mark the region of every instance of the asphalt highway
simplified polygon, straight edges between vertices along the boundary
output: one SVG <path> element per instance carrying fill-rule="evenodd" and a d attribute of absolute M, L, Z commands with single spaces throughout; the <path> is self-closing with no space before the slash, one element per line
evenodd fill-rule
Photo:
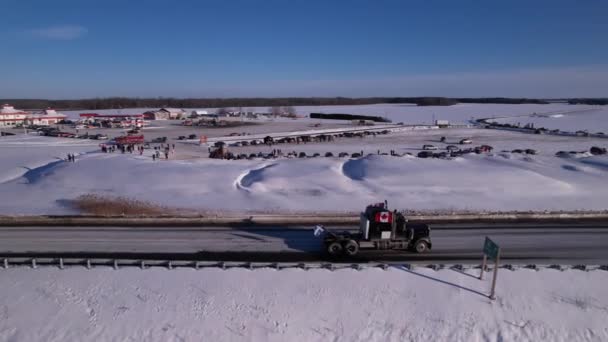
<path fill-rule="evenodd" d="M 310 226 L 226 227 L 18 227 L 0 227 L 0 257 L 28 256 L 47 257 L 98 257 L 154 259 L 233 261 L 310 262 L 329 260 L 323 254 L 320 240 L 314 237 Z M 487 235 L 501 246 L 503 263 L 520 264 L 534 263 L 541 264 L 608 264 L 608 227 L 608 223 L 580 224 L 443 225 L 432 225 L 433 250 L 427 254 L 417 254 L 399 251 L 364 251 L 356 258 L 347 261 L 359 262 L 477 263 L 481 261 L 483 241 Z M 339 230 L 352 229 L 352 227 L 330 227 Z"/>

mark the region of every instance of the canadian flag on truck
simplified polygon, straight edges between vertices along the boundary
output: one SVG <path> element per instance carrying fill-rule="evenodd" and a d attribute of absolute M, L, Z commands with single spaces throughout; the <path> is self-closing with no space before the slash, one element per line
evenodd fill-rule
<path fill-rule="evenodd" d="M 393 220 L 392 213 L 388 211 L 382 211 L 384 212 L 380 212 L 376 213 L 375 217 L 375 221 L 377 222 L 386 223 L 391 223 Z"/>

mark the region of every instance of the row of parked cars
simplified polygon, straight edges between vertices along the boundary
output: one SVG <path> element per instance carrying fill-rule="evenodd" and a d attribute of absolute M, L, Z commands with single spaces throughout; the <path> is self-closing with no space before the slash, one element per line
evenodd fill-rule
<path fill-rule="evenodd" d="M 607 153 L 607 149 L 605 148 L 600 147 L 596 146 L 592 146 L 589 151 L 558 151 L 556 154 L 557 157 L 569 157 L 579 155 L 584 155 L 588 153 L 592 155 L 606 155 Z"/>
<path fill-rule="evenodd" d="M 71 138 L 82 139 L 103 140 L 107 140 L 108 136 L 104 134 L 89 134 L 87 133 L 78 135 L 74 133 L 61 131 L 57 128 L 53 127 L 48 127 L 40 127 L 36 129 L 38 135 L 45 136 L 58 137 Z"/>

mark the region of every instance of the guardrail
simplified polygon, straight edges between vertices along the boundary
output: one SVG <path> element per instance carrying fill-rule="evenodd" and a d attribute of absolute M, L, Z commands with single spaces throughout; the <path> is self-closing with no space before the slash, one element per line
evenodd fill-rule
<path fill-rule="evenodd" d="M 16 267 L 27 267 L 33 269 L 41 267 L 54 267 L 61 269 L 72 267 L 84 267 L 88 269 L 100 267 L 109 267 L 117 270 L 121 268 L 138 268 L 142 269 L 155 268 L 175 269 L 180 268 L 196 269 L 209 268 L 219 268 L 223 269 L 238 268 L 254 269 L 271 268 L 279 270 L 296 268 L 305 270 L 316 269 L 338 270 L 343 269 L 351 269 L 360 270 L 368 268 L 380 268 L 385 270 L 391 268 L 403 268 L 411 270 L 415 268 L 429 268 L 434 270 L 449 269 L 460 270 L 481 269 L 482 265 L 470 264 L 431 264 L 422 262 L 406 263 L 335 263 L 327 262 L 295 263 L 243 262 L 204 261 L 182 260 L 150 260 L 128 259 L 94 258 L 39 258 L 14 257 L 10 258 L 2 258 L 0 269 L 8 269 Z M 608 272 L 608 265 L 587 265 L 533 264 L 521 265 L 503 264 L 499 268 L 511 270 L 522 269 L 531 269 L 535 270 L 546 269 L 553 269 L 563 271 L 571 269 L 585 271 L 603 270 Z M 487 272 L 494 269 L 490 266 L 486 266 Z"/>

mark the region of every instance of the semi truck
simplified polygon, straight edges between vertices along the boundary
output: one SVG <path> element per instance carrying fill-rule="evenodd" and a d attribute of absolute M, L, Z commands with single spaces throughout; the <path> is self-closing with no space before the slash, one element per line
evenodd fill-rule
<path fill-rule="evenodd" d="M 322 239 L 324 250 L 331 256 L 355 256 L 362 250 L 407 250 L 419 253 L 428 253 L 432 247 L 430 235 L 431 228 L 425 223 L 409 223 L 407 218 L 400 212 L 389 210 L 387 201 L 384 202 L 368 205 L 364 212 L 360 212 L 360 222 L 358 232 L 352 233 L 348 231 L 336 232 L 328 230 L 323 225 L 317 225 L 314 230 L 314 235 Z"/>

